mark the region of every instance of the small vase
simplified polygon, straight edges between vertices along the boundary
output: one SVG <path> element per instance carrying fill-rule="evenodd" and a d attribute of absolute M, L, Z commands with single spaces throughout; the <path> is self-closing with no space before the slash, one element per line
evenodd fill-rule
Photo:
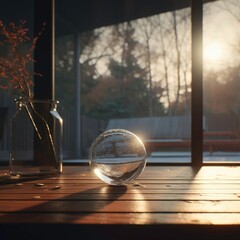
<path fill-rule="evenodd" d="M 9 167 L 10 175 L 19 177 L 24 176 L 59 175 L 62 171 L 62 129 L 63 121 L 57 111 L 58 102 L 50 100 L 40 100 L 18 99 L 16 101 L 16 111 L 11 120 L 10 135 L 10 162 Z"/>

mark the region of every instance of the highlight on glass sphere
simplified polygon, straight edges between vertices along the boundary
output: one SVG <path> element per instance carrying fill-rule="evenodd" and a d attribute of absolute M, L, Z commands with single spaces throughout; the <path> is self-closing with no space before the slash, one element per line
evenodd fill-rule
<path fill-rule="evenodd" d="M 90 148 L 89 155 L 89 163 L 91 168 L 98 178 L 104 182 L 111 185 L 121 185 L 129 182 L 133 180 L 139 176 L 145 168 L 146 164 L 146 156 L 147 158 L 146 150 L 144 145 L 138 136 L 131 132 L 123 129 L 112 129 L 106 131 L 97 137 L 92 144 Z"/>

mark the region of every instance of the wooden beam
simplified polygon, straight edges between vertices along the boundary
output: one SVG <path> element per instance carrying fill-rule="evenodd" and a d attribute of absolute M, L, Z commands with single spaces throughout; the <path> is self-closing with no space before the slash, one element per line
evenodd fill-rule
<path fill-rule="evenodd" d="M 54 21 L 54 11 L 55 7 L 54 4 L 54 0 L 45 1 L 39 0 L 35 0 L 34 2 L 35 34 L 36 35 L 44 28 L 43 34 L 40 37 L 35 48 L 34 57 L 36 61 L 34 65 L 34 72 L 42 74 L 42 77 L 36 77 L 35 80 L 35 89 L 34 87 L 35 98 L 40 99 L 54 99 L 54 82 L 55 78 L 54 73 L 54 54 L 55 56 L 54 49 L 54 30 L 55 26 Z"/>
<path fill-rule="evenodd" d="M 202 30 L 203 8 L 203 0 L 192 0 L 192 7 L 191 5 L 192 14 L 191 19 L 192 17 L 192 127 L 191 125 L 192 133 L 192 144 L 191 148 L 192 154 L 192 165 L 199 168 L 202 164 L 203 152 L 203 106 L 202 71 Z"/>

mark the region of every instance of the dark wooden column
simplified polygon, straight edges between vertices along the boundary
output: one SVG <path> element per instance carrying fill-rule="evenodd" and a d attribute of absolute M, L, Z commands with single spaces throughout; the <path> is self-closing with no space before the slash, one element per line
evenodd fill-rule
<path fill-rule="evenodd" d="M 44 30 L 37 43 L 35 50 L 34 57 L 36 61 L 34 67 L 34 72 L 42 74 L 42 77 L 36 77 L 35 80 L 35 89 L 34 87 L 35 98 L 40 99 L 54 99 L 54 77 L 55 79 L 54 72 L 54 33 L 54 11 L 55 7 L 54 4 L 54 0 L 34 0 L 35 36 L 42 30 L 44 25 Z"/>
<path fill-rule="evenodd" d="M 193 166 L 198 167 L 202 166 L 203 146 L 203 97 L 202 70 L 202 34 L 203 4 L 203 0 L 192 0 L 191 6 L 192 8 L 192 162 Z"/>
<path fill-rule="evenodd" d="M 54 93 L 55 71 L 54 66 L 55 68 L 54 36 L 55 19 L 54 12 L 55 8 L 54 4 L 54 0 L 34 0 L 34 32 L 36 37 L 41 31 L 42 33 L 37 42 L 34 53 L 34 57 L 35 61 L 34 66 L 34 72 L 43 75 L 40 77 L 35 74 L 34 85 L 34 99 L 50 100 L 55 98 Z M 33 156 L 36 166 L 42 166 L 47 165 L 45 161 L 48 158 L 49 163 L 54 160 L 53 167 L 56 162 L 56 159 L 54 159 L 53 152 L 53 148 L 47 148 L 50 144 L 50 140 L 48 132 L 45 131 L 44 125 L 40 119 L 35 116 L 35 122 L 42 135 L 42 140 L 40 140 L 35 131 L 34 136 L 34 151 Z M 51 130 L 52 137 L 54 136 L 55 126 L 53 119 L 48 120 L 48 125 Z M 34 109 L 43 117 L 44 116 L 46 109 L 41 105 Z M 45 145 L 46 143 L 46 149 L 41 149 Z M 52 151 L 48 151 L 47 149 L 51 149 Z"/>

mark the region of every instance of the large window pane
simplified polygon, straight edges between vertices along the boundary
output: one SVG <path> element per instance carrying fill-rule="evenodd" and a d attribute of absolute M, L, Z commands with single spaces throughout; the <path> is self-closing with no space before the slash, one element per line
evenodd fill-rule
<path fill-rule="evenodd" d="M 222 0 L 206 4 L 204 7 L 204 31 L 203 35 L 204 47 L 203 51 L 204 63 L 204 112 L 204 162 L 210 162 L 221 161 L 234 162 L 239 161 L 240 151 L 240 123 L 239 119 L 240 115 L 240 100 L 239 96 L 240 82 L 240 33 L 240 19 L 239 15 L 240 5 L 240 0 Z"/>
<path fill-rule="evenodd" d="M 1 2 L 0 15 L 0 19 L 4 24 L 5 26 L 9 26 L 11 22 L 18 26 L 21 20 L 25 21 L 25 26 L 28 30 L 28 36 L 33 40 L 34 32 L 34 8 L 32 0 L 21 1 L 15 0 L 11 0 L 7 1 Z M 10 118 L 15 111 L 15 104 L 14 100 L 17 96 L 16 91 L 8 89 L 0 89 L 0 161 L 5 161 L 6 163 L 9 159 L 9 128 Z M 0 45 L 0 57 L 4 58 L 9 56 L 9 48 L 4 45 Z M 27 41 L 18 45 L 18 50 L 27 49 L 31 47 L 31 42 Z M 27 136 L 23 135 L 22 140 L 23 145 L 28 141 Z M 33 69 L 33 63 L 28 63 L 27 65 L 28 69 Z M 1 87 L 6 82 L 0 78 Z"/>
<path fill-rule="evenodd" d="M 174 11 L 163 13 L 149 17 L 100 28 L 85 32 L 66 35 L 56 38 L 56 95 L 62 106 L 62 115 L 64 119 L 64 154 L 66 159 L 87 158 L 88 149 L 96 136 L 107 129 L 116 128 L 122 128 L 130 130 L 140 136 L 145 143 L 149 152 L 149 161 L 172 162 L 190 162 L 191 128 L 191 113 L 190 109 L 191 101 L 191 34 L 190 7 Z"/>

